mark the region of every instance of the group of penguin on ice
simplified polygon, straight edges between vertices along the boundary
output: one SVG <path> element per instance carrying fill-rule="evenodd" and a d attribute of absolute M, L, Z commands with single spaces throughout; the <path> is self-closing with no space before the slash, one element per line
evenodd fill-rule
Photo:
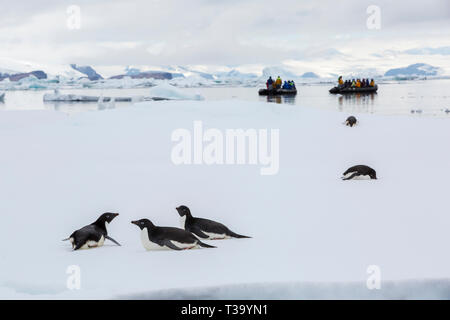
<path fill-rule="evenodd" d="M 141 229 L 141 240 L 143 247 L 147 250 L 157 250 L 164 249 L 181 250 L 197 248 L 201 247 L 206 248 L 217 248 L 199 240 L 211 240 L 233 238 L 250 238 L 250 237 L 238 234 L 232 231 L 227 227 L 221 223 L 207 219 L 192 216 L 190 209 L 183 205 L 176 208 L 181 220 L 181 228 L 156 226 L 148 219 L 142 219 L 130 222 Z M 120 246 L 119 242 L 108 236 L 107 227 L 112 220 L 120 214 L 116 213 L 106 212 L 99 217 L 96 221 L 80 229 L 73 232 L 68 238 L 62 241 L 70 240 L 73 250 L 93 248 L 102 246 L 106 239 Z M 364 165 L 356 165 L 346 170 L 343 174 L 342 180 L 363 179 L 377 179 L 376 171 L 368 166 Z M 343 124 L 352 127 L 356 125 L 358 120 L 353 116 L 349 116 Z"/>
<path fill-rule="evenodd" d="M 211 240 L 234 238 L 250 238 L 250 237 L 238 234 L 232 231 L 224 225 L 218 222 L 203 218 L 193 217 L 188 206 L 183 205 L 176 208 L 181 219 L 182 228 L 156 226 L 148 219 L 142 219 L 130 222 L 141 229 L 141 240 L 143 247 L 147 250 L 155 250 L 166 249 L 179 250 L 192 249 L 201 247 L 208 248 L 217 248 L 201 241 L 200 239 Z M 73 250 L 93 248 L 103 246 L 105 239 L 109 240 L 120 246 L 118 242 L 109 236 L 107 230 L 107 225 L 120 214 L 116 213 L 106 212 L 99 217 L 96 221 L 80 229 L 73 232 L 68 238 L 62 241 L 70 240 Z"/>

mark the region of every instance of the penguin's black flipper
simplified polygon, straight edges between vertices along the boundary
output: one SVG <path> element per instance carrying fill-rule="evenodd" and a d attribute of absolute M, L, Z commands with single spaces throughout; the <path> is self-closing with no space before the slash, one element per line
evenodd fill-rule
<path fill-rule="evenodd" d="M 199 237 L 199 238 L 208 239 L 209 237 L 208 235 L 201 231 L 201 229 L 197 227 L 198 228 L 194 228 L 186 229 L 188 231 Z"/>
<path fill-rule="evenodd" d="M 183 250 L 183 249 L 176 246 L 169 240 L 165 240 L 163 241 L 163 245 L 164 245 L 170 248 L 170 249 L 177 250 Z"/>
<path fill-rule="evenodd" d="M 105 235 L 105 239 L 107 239 L 111 241 L 116 244 L 116 245 L 121 246 L 117 241 L 107 235 Z"/>
<path fill-rule="evenodd" d="M 205 248 L 217 248 L 217 247 L 209 245 L 200 241 L 199 239 L 198 241 L 198 245 Z"/>

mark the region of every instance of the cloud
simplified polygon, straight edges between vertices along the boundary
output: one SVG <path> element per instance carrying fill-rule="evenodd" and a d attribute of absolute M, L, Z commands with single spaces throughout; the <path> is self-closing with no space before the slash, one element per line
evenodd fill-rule
<path fill-rule="evenodd" d="M 373 65 L 382 63 L 383 51 L 392 50 L 400 54 L 425 56 L 433 54 L 433 50 L 418 51 L 414 48 L 435 48 L 450 46 L 450 3 L 445 0 L 429 0 L 426 5 L 404 0 L 395 2 L 384 0 L 376 1 L 381 11 L 381 30 L 369 30 L 366 26 L 367 14 L 365 9 L 374 2 L 369 0 L 335 2 L 330 0 L 312 1 L 285 0 L 282 5 L 275 5 L 273 1 L 259 0 L 226 1 L 196 0 L 187 1 L 161 0 L 108 1 L 104 0 L 90 1 L 43 0 L 38 2 L 7 1 L 0 14 L 0 56 L 46 64 L 55 63 L 74 63 L 104 66 L 113 65 L 188 65 L 269 65 L 280 64 L 284 61 L 311 61 L 320 69 L 320 60 L 327 64 L 333 61 L 349 63 L 353 61 L 365 61 Z M 67 6 L 76 4 L 81 9 L 81 28 L 76 30 L 67 29 Z M 389 59 L 396 57 L 390 54 Z"/>

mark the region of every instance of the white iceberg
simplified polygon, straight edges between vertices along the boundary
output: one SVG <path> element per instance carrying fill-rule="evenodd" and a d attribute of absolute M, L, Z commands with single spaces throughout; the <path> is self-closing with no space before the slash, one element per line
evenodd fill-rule
<path fill-rule="evenodd" d="M 150 97 L 156 99 L 179 100 L 204 100 L 203 96 L 199 94 L 194 94 L 190 93 L 171 85 L 167 83 L 165 83 L 152 87 L 150 90 Z"/>
<path fill-rule="evenodd" d="M 99 96 L 91 96 L 72 94 L 60 94 L 59 89 L 55 89 L 53 93 L 48 93 L 44 94 L 43 99 L 46 102 L 98 102 L 100 98 Z M 102 97 L 102 102 L 106 102 L 112 99 L 116 102 L 136 102 L 143 101 L 145 97 L 139 96 L 135 97 Z"/>

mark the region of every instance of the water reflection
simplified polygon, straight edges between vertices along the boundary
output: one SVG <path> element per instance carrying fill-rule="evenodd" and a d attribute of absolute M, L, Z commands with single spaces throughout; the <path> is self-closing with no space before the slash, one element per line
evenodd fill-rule
<path fill-rule="evenodd" d="M 377 93 L 364 93 L 348 94 L 340 95 L 338 99 L 338 109 L 341 111 L 349 111 L 374 113 L 374 107 L 377 95 Z"/>
<path fill-rule="evenodd" d="M 131 105 L 131 103 L 110 103 L 112 104 L 105 103 L 81 102 L 50 102 L 48 101 L 43 103 L 47 109 L 69 113 L 75 113 L 89 111 L 98 111 L 111 109 L 115 109 L 117 104 L 124 106 Z"/>
<path fill-rule="evenodd" d="M 264 101 L 272 103 L 283 104 L 281 103 L 288 104 L 295 104 L 296 95 L 270 95 L 266 96 L 260 96 L 260 101 Z"/>

